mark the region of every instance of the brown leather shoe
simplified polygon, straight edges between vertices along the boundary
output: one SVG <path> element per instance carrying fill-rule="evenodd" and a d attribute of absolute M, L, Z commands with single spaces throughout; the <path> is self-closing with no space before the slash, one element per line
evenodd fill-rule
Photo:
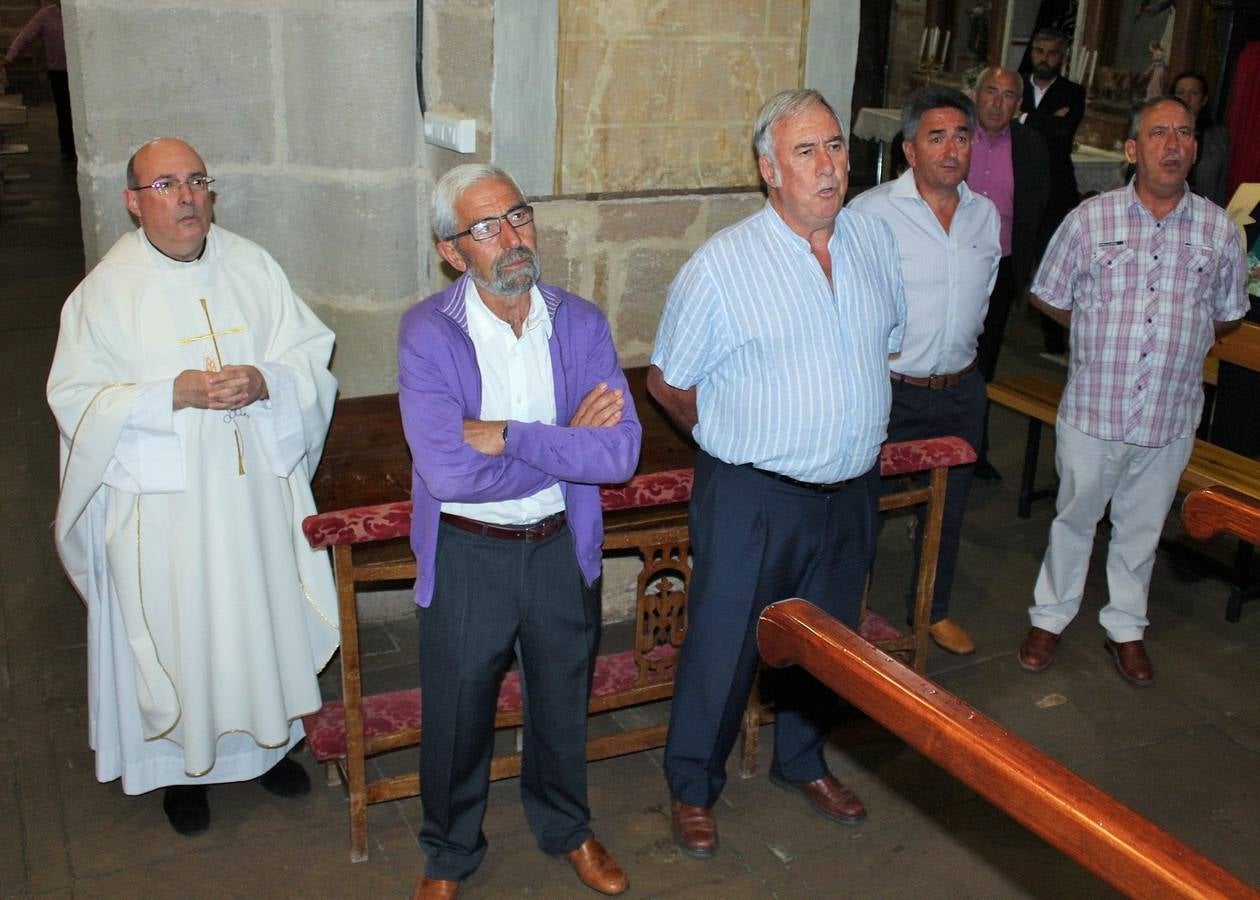
<path fill-rule="evenodd" d="M 1115 642 L 1108 638 L 1105 642 L 1104 647 L 1112 657 L 1119 672 L 1130 683 L 1140 686 L 1149 686 L 1153 680 L 1153 667 L 1144 649 L 1144 643 L 1141 639 L 1124 642 Z"/>
<path fill-rule="evenodd" d="M 1038 627 L 1032 627 L 1019 648 L 1018 655 L 1019 664 L 1025 669 L 1035 673 L 1043 671 L 1051 665 L 1054 659 L 1055 650 L 1060 639 L 1059 635 Z"/>
<path fill-rule="evenodd" d="M 791 782 L 772 770 L 769 775 L 771 782 L 784 789 L 801 793 L 811 804 L 818 813 L 838 823 L 850 826 L 860 824 L 868 817 L 863 804 L 857 796 L 830 773 L 813 782 Z"/>
<path fill-rule="evenodd" d="M 629 881 L 618 863 L 596 838 L 590 837 L 576 849 L 564 855 L 574 868 L 579 878 L 585 885 L 598 892 L 608 895 L 621 894 L 629 888 Z"/>
<path fill-rule="evenodd" d="M 671 797 L 671 823 L 673 835 L 678 846 L 687 854 L 696 858 L 711 858 L 718 850 L 718 836 L 715 822 L 711 808 L 683 804 L 675 798 Z"/>
<path fill-rule="evenodd" d="M 417 881 L 411 900 L 453 900 L 458 894 L 460 882 L 456 880 L 441 880 L 425 875 Z"/>
<path fill-rule="evenodd" d="M 928 632 L 933 641 L 944 650 L 957 655 L 967 655 L 975 652 L 975 645 L 965 630 L 948 618 L 944 618 L 928 626 Z"/>

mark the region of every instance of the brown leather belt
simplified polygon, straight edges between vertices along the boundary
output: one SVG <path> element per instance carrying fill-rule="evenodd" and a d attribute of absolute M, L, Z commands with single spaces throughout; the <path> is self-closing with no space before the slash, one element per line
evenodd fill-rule
<path fill-rule="evenodd" d="M 909 376 L 890 371 L 891 380 L 901 382 L 915 386 L 933 389 L 941 389 L 954 386 L 960 382 L 977 367 L 977 361 L 973 360 L 967 367 L 954 373 L 948 374 L 936 374 L 926 377 Z"/>
<path fill-rule="evenodd" d="M 551 536 L 565 526 L 567 514 L 560 512 L 533 523 L 524 525 L 501 525 L 484 522 L 447 513 L 441 513 L 440 517 L 441 521 L 456 528 L 481 536 L 504 540 L 514 540 L 530 542 L 540 541 Z"/>

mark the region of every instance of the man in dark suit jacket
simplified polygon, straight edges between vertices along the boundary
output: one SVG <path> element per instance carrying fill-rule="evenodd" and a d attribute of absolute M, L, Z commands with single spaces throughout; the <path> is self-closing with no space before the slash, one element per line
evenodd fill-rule
<path fill-rule="evenodd" d="M 977 351 L 977 366 L 987 383 L 994 377 L 1000 346 L 1012 302 L 1027 285 L 1040 249 L 1040 233 L 1050 195 L 1050 183 L 1045 176 L 1050 164 L 1046 142 L 1040 131 L 1013 121 L 1022 93 L 1022 79 L 1015 71 L 992 66 L 980 74 L 974 92 L 979 129 L 972 142 L 972 160 L 967 179 L 970 189 L 987 197 L 997 206 L 1000 218 L 1002 255 Z M 1001 477 L 987 460 L 987 412 L 975 475 L 986 480 Z"/>
<path fill-rule="evenodd" d="M 1075 134 L 1085 112 L 1085 89 L 1061 76 L 1067 44 L 1066 37 L 1055 28 L 1041 28 L 1033 35 L 1030 49 L 1031 77 L 1024 85 L 1022 105 L 1024 123 L 1044 134 L 1049 151 L 1051 196 L 1039 235 L 1038 256 L 1043 252 L 1050 238 L 1068 212 L 1079 203 L 1079 193 L 1071 157 Z M 1066 353 L 1065 330 L 1046 316 L 1042 318 L 1046 353 L 1062 356 Z"/>

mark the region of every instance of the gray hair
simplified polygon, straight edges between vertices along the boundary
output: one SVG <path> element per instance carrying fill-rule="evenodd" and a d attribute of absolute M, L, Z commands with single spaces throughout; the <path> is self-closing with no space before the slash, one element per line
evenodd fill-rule
<path fill-rule="evenodd" d="M 901 112 L 901 123 L 904 140 L 913 142 L 916 137 L 922 115 L 932 109 L 945 108 L 957 109 L 963 112 L 972 133 L 976 133 L 977 127 L 974 103 L 964 94 L 956 89 L 937 85 L 930 85 L 915 91 Z"/>
<path fill-rule="evenodd" d="M 1056 41 L 1062 49 L 1066 49 L 1068 42 L 1068 37 L 1060 30 L 1051 26 L 1046 26 L 1037 30 L 1032 36 L 1029 41 L 1029 46 L 1038 41 L 1051 40 Z"/>
<path fill-rule="evenodd" d="M 767 156 L 777 174 L 779 165 L 775 153 L 772 129 L 779 121 L 796 117 L 817 106 L 822 106 L 839 122 L 839 116 L 821 93 L 813 89 L 794 89 L 777 93 L 766 101 L 759 112 L 753 130 L 753 147 L 758 157 Z"/>
<path fill-rule="evenodd" d="M 1131 112 L 1127 137 L 1131 140 L 1136 140 L 1140 134 L 1141 120 L 1146 111 L 1162 103 L 1170 102 L 1182 107 L 1191 118 L 1192 128 L 1194 123 L 1194 117 L 1186 103 L 1176 96 L 1170 95 L 1162 95 L 1145 99 L 1134 106 Z"/>
<path fill-rule="evenodd" d="M 454 206 L 463 193 L 476 184 L 489 180 L 503 180 L 511 184 L 524 203 L 527 199 L 514 178 L 504 170 L 494 165 L 481 163 L 470 163 L 457 166 L 446 172 L 435 185 L 431 194 L 431 225 L 434 235 L 441 241 L 447 240 L 461 229 Z"/>
<path fill-rule="evenodd" d="M 988 79 L 994 78 L 1001 73 L 1009 74 L 1015 77 L 1017 85 L 1017 91 L 1022 95 L 1024 88 L 1024 82 L 1023 78 L 1018 71 L 1001 66 L 990 66 L 981 70 L 976 78 L 973 90 L 978 93 L 981 85 Z"/>

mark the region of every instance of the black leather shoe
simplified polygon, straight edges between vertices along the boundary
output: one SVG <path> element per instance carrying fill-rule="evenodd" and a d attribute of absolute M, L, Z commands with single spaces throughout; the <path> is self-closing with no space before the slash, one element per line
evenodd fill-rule
<path fill-rule="evenodd" d="M 274 795 L 284 798 L 292 798 L 308 794 L 311 787 L 310 779 L 303 767 L 292 759 L 285 757 L 257 779 L 263 788 Z"/>
<path fill-rule="evenodd" d="M 210 822 L 210 813 L 207 796 L 207 788 L 203 785 L 172 785 L 165 788 L 163 803 L 163 809 L 173 829 L 179 834 L 189 836 L 199 834 L 207 830 Z"/>

